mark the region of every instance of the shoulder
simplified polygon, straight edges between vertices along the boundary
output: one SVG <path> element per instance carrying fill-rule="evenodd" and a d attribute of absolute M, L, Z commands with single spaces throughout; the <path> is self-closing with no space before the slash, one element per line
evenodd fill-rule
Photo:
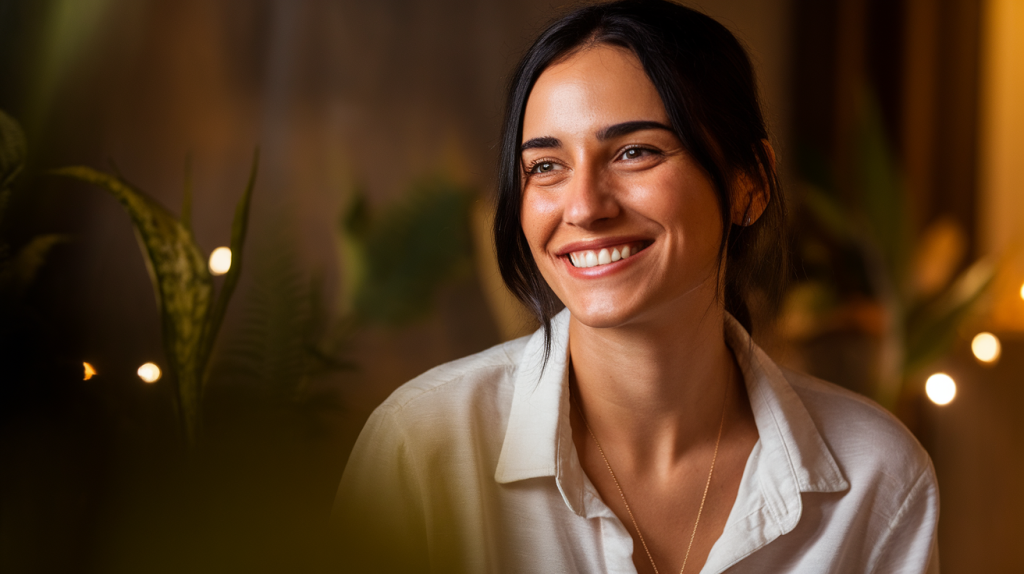
<path fill-rule="evenodd" d="M 910 431 L 891 413 L 866 397 L 830 383 L 799 373 L 783 370 L 785 376 L 804 404 L 849 484 L 846 495 L 852 508 L 848 516 L 859 516 L 863 529 L 874 537 L 870 550 L 870 572 L 931 572 L 937 570 L 937 526 L 939 514 L 939 494 L 937 480 L 930 457 Z"/>
<path fill-rule="evenodd" d="M 448 460 L 457 455 L 468 461 L 477 456 L 487 456 L 500 447 L 512 399 L 515 374 L 526 340 L 518 339 L 491 348 L 476 354 L 435 367 L 399 387 L 372 413 L 362 429 L 346 465 L 345 478 L 349 483 L 364 479 L 370 484 L 382 475 L 399 473 L 410 479 L 416 473 L 409 470 L 432 465 L 440 459 Z"/>
<path fill-rule="evenodd" d="M 404 439 L 422 445 L 426 442 L 442 443 L 457 434 L 463 438 L 468 427 L 484 434 L 494 434 L 487 431 L 505 419 L 511 404 L 515 376 L 527 337 L 497 345 L 476 354 L 443 364 L 427 371 L 397 388 L 372 414 L 365 428 L 375 427 L 375 433 L 402 434 Z"/>
<path fill-rule="evenodd" d="M 834 384 L 798 372 L 782 369 L 783 374 L 801 399 L 823 439 L 854 489 L 858 482 L 877 482 L 875 488 L 888 488 L 896 498 L 907 494 L 909 490 L 922 482 L 935 484 L 934 472 L 929 455 L 907 427 L 887 410 L 868 398 Z"/>
<path fill-rule="evenodd" d="M 390 412 L 407 411 L 429 408 L 439 402 L 443 403 L 452 398 L 469 398 L 482 392 L 487 393 L 495 391 L 495 387 L 511 383 L 528 336 L 501 344 L 478 353 L 443 364 L 427 371 L 399 387 L 377 409 Z"/>

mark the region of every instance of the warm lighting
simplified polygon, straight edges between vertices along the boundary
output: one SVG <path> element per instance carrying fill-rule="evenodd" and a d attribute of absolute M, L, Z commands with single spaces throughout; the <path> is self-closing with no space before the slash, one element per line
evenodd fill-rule
<path fill-rule="evenodd" d="M 96 370 L 91 364 L 87 362 L 83 362 L 84 372 L 84 380 L 88 380 L 97 374 Z"/>
<path fill-rule="evenodd" d="M 984 363 L 992 363 L 998 360 L 1001 354 L 1001 345 L 999 339 L 991 333 L 983 332 L 976 335 L 973 339 L 971 345 L 972 351 L 976 359 Z"/>
<path fill-rule="evenodd" d="M 230 270 L 232 255 L 230 248 L 226 247 L 217 247 L 211 254 L 209 261 L 209 269 L 213 275 L 224 275 Z"/>
<path fill-rule="evenodd" d="M 149 362 L 151 363 L 146 363 L 139 367 L 137 374 L 145 383 L 153 383 L 160 379 L 161 375 L 161 370 L 156 364 Z"/>
<path fill-rule="evenodd" d="M 1023 283 L 1021 287 L 1020 294 L 1021 298 L 1024 299 L 1024 285 Z"/>
<path fill-rule="evenodd" d="M 956 394 L 956 385 L 953 379 L 945 373 L 937 373 L 930 376 L 926 383 L 926 394 L 933 403 L 940 405 L 945 405 L 951 402 L 954 398 Z"/>

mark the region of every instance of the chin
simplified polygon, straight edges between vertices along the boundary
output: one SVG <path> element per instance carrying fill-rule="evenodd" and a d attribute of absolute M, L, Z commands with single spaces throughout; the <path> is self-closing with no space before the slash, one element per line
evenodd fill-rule
<path fill-rule="evenodd" d="M 588 301 L 581 304 L 567 305 L 574 320 L 590 328 L 611 328 L 623 326 L 634 321 L 639 314 L 635 309 L 627 309 L 621 304 L 602 301 Z"/>

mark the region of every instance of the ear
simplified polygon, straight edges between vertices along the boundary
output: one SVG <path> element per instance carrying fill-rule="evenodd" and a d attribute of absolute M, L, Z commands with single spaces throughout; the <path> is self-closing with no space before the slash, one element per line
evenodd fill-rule
<path fill-rule="evenodd" d="M 735 225 L 742 226 L 749 226 L 758 220 L 766 208 L 770 200 L 770 189 L 767 183 L 767 173 L 775 171 L 776 159 L 775 153 L 770 143 L 766 138 L 761 141 L 769 161 L 770 166 L 760 166 L 760 177 L 754 178 L 750 173 L 744 172 L 738 173 L 734 176 L 730 190 L 732 202 L 731 222 Z"/>

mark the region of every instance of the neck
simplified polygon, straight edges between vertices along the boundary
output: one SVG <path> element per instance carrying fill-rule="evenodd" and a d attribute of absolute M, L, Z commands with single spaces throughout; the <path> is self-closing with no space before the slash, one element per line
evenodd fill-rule
<path fill-rule="evenodd" d="M 577 402 L 594 431 L 608 447 L 631 454 L 630 464 L 639 467 L 670 465 L 686 455 L 689 448 L 715 438 L 728 386 L 743 383 L 724 338 L 724 311 L 719 304 L 674 316 L 670 320 L 611 328 L 591 328 L 573 318 L 570 323 L 569 341 L 571 364 L 570 374 Z M 730 391 L 730 405 L 736 403 L 738 393 Z"/>

